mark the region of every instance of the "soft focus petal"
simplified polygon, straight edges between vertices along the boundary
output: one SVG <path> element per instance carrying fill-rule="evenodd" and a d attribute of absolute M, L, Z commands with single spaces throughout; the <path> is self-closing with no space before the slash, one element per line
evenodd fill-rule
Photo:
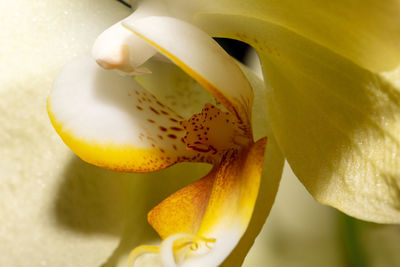
<path fill-rule="evenodd" d="M 50 0 L 28 1 L 1 0 L 0 5 L 0 182 L 0 224 L 0 266 L 54 266 L 65 267 L 73 265 L 77 267 L 98 266 L 102 264 L 117 244 L 120 227 L 121 209 L 124 203 L 119 182 L 122 175 L 92 167 L 78 160 L 61 141 L 50 124 L 46 110 L 46 99 L 55 78 L 63 64 L 75 57 L 89 53 L 91 43 L 102 30 L 127 15 L 129 11 L 115 1 L 104 0 L 56 1 Z"/>
<path fill-rule="evenodd" d="M 85 163 L 75 156 L 54 131 L 46 111 L 46 99 L 62 66 L 74 58 L 89 54 L 91 45 L 97 36 L 106 28 L 127 15 L 130 11 L 116 1 L 105 0 L 57 1 L 19 1 L 0 1 L 0 51 L 1 56 L 0 69 L 0 201 L 1 216 L 0 245 L 0 266 L 35 266 L 86 267 L 90 266 L 127 267 L 125 257 L 132 248 L 144 242 L 157 240 L 157 236 L 146 221 L 146 213 L 164 198 L 188 183 L 187 174 L 195 180 L 203 176 L 210 169 L 202 164 L 180 164 L 152 174 L 129 174 L 109 171 Z"/>
<path fill-rule="evenodd" d="M 48 109 L 53 125 L 66 144 L 79 156 L 86 161 L 96 165 L 116 170 L 142 172 L 152 171 L 162 169 L 180 161 L 206 161 L 205 158 L 187 150 L 185 143 L 181 140 L 185 132 L 178 122 L 184 119 L 162 103 L 153 95 L 140 86 L 132 77 L 119 75 L 115 72 L 103 70 L 90 57 L 67 64 L 58 77 L 48 101 Z"/>
<path fill-rule="evenodd" d="M 330 267 L 346 266 L 342 253 L 344 245 L 338 237 L 339 231 L 337 225 L 337 216 L 340 212 L 328 206 L 322 205 L 314 200 L 290 169 L 289 165 L 285 164 L 279 189 L 273 208 L 263 229 L 257 239 L 252 249 L 247 256 L 243 266 L 245 267 L 260 266 L 274 266 L 297 267 L 321 266 Z"/>
<path fill-rule="evenodd" d="M 233 114 L 247 126 L 250 124 L 251 110 L 253 95 L 250 85 L 241 70 L 230 56 L 209 36 L 197 28 L 183 21 L 168 17 L 158 17 L 154 16 L 135 20 L 128 20 L 124 21 L 124 25 L 149 43 L 174 62 L 202 85 L 220 102 Z"/>
<path fill-rule="evenodd" d="M 235 16 L 226 16 L 223 21 L 218 18 L 209 21 L 220 25 L 216 35 L 242 36 L 244 40 L 248 41 L 258 49 L 269 88 L 268 97 L 271 120 L 278 142 L 283 149 L 293 170 L 314 197 L 321 202 L 331 205 L 353 216 L 370 221 L 391 223 L 400 221 L 400 159 L 399 155 L 400 103 L 399 88 L 378 74 L 371 73 L 325 48 L 281 27 L 257 20 Z"/>

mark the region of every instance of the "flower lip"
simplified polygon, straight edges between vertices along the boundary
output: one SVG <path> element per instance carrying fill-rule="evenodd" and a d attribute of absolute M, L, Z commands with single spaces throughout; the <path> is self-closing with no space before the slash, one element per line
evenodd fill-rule
<path fill-rule="evenodd" d="M 144 247 L 139 252 L 160 253 L 166 266 L 174 266 L 183 260 L 183 266 L 213 266 L 222 263 L 239 241 L 249 223 L 258 193 L 266 143 L 266 138 L 254 143 L 250 121 L 253 96 L 252 88 L 244 74 L 235 61 L 208 35 L 190 24 L 169 17 L 151 17 L 130 21 L 127 26 L 149 45 L 163 54 L 205 88 L 216 98 L 218 108 L 208 103 L 199 114 L 195 114 L 186 121 L 182 121 L 183 117 L 169 117 L 175 113 L 129 77 L 119 76 L 113 71 L 98 75 L 99 70 L 88 64 L 83 68 L 93 74 L 76 80 L 75 68 L 71 68 L 61 76 L 49 100 L 49 113 L 58 132 L 77 154 L 83 157 L 89 151 L 88 161 L 96 164 L 96 155 L 101 151 L 106 163 L 122 153 L 126 156 L 132 154 L 134 159 L 127 168 L 133 171 L 153 171 L 164 168 L 181 161 L 197 161 L 213 163 L 213 168 L 207 176 L 195 183 L 184 188 L 161 203 L 149 213 L 149 222 L 164 240 L 160 248 Z M 115 59 L 116 66 L 109 64 L 112 60 L 102 62 L 101 58 L 95 59 L 109 69 L 129 70 L 129 59 L 131 50 L 118 40 L 109 50 L 105 49 L 104 57 L 109 56 L 107 51 L 116 51 L 116 56 L 112 53 L 110 58 Z M 136 127 L 119 128 L 123 123 L 109 130 L 109 125 L 122 118 L 121 107 L 130 115 L 122 120 Z M 77 90 L 82 97 L 71 98 L 80 102 L 79 109 L 65 115 L 63 110 L 75 105 L 69 96 Z M 101 136 L 105 131 L 118 146 L 104 149 Z M 99 124 L 89 130 L 90 134 L 81 131 L 81 126 L 94 121 Z M 125 84 L 123 90 L 111 89 L 116 85 Z M 129 136 L 127 145 L 120 136 Z M 98 78 L 107 79 L 105 83 L 98 83 Z M 100 97 L 99 92 L 106 93 L 108 97 Z M 155 135 L 155 128 L 164 135 Z M 125 132 L 134 129 L 133 136 Z M 114 169 L 121 170 L 120 166 L 110 166 Z M 168 131 L 178 129 L 176 134 Z M 129 88 L 131 81 L 135 88 Z M 75 91 L 68 91 L 72 85 Z M 79 113 L 79 121 L 74 120 Z M 183 46 L 193 48 L 184 50 Z M 111 106 L 109 101 L 116 101 Z M 93 139 L 96 146 L 92 147 Z M 168 127 L 163 125 L 168 122 Z"/>
<path fill-rule="evenodd" d="M 211 162 L 206 155 L 200 155 L 186 149 L 186 144 L 181 140 L 185 134 L 179 123 L 183 118 L 161 102 L 133 79 L 128 76 L 123 76 L 113 71 L 107 71 L 99 67 L 90 57 L 76 60 L 66 65 L 61 72 L 48 99 L 48 112 L 54 127 L 63 140 L 80 158 L 95 165 L 119 171 L 140 172 L 146 172 L 160 170 L 179 162 L 186 161 L 192 161 Z"/>

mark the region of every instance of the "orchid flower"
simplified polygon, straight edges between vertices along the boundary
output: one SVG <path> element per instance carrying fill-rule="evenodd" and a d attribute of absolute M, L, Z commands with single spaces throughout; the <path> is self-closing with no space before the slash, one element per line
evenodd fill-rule
<path fill-rule="evenodd" d="M 82 159 L 93 164 L 118 171 L 147 172 L 161 170 L 181 161 L 212 163 L 212 169 L 204 178 L 176 192 L 150 211 L 147 219 L 163 240 L 161 247 L 141 246 L 132 251 L 132 260 L 144 253 L 159 253 L 165 266 L 215 266 L 223 263 L 237 245 L 247 251 L 272 205 L 282 166 L 280 151 L 274 148 L 274 135 L 297 176 L 316 199 L 361 219 L 384 223 L 400 222 L 399 170 L 399 126 L 400 96 L 396 68 L 400 60 L 398 27 L 400 23 L 396 15 L 400 8 L 396 0 L 382 3 L 372 0 L 362 4 L 339 1 L 329 7 L 308 0 L 296 9 L 290 1 L 219 1 L 209 1 L 141 1 L 131 16 L 112 26 L 99 36 L 93 47 L 93 55 L 98 65 L 91 59 L 76 60 L 65 67 L 58 78 L 47 104 L 52 123 L 64 142 Z M 211 36 L 234 38 L 251 44 L 259 54 L 262 63 L 266 88 L 245 68 L 241 67 L 214 42 Z M 263 164 L 267 169 L 271 187 L 262 215 L 255 214 L 255 230 L 250 226 L 261 183 Z M 274 134 L 264 128 L 255 133 L 252 115 L 254 92 L 263 99 L 265 89 L 268 113 L 258 106 L 264 125 L 270 119 Z M 194 92 L 200 83 L 213 97 L 201 94 L 201 110 L 187 107 L 182 91 Z M 272 142 L 273 150 L 265 152 L 267 139 Z M 276 165 L 272 167 L 271 160 L 277 158 Z M 352 16 L 355 22 L 344 19 Z M 189 99 L 199 100 L 192 94 Z"/>
<path fill-rule="evenodd" d="M 49 114 L 54 127 L 67 145 L 83 160 L 109 169 L 133 172 L 147 172 L 160 170 L 180 162 L 205 162 L 213 165 L 211 171 L 202 179 L 176 192 L 153 209 L 148 216 L 149 222 L 164 240 L 160 247 L 140 246 L 132 252 L 132 260 L 143 253 L 160 253 L 164 266 L 175 266 L 175 261 L 186 266 L 216 266 L 222 263 L 242 237 L 250 221 L 258 194 L 266 145 L 266 137 L 254 142 L 251 118 L 253 95 L 252 86 L 238 65 L 209 35 L 187 22 L 166 16 L 141 17 L 131 16 L 127 21 L 116 24 L 99 36 L 94 46 L 93 53 L 98 64 L 92 59 L 77 60 L 66 66 L 58 77 L 48 102 Z M 178 104 L 170 105 L 157 97 L 167 84 L 145 87 L 146 82 L 142 80 L 142 85 L 130 76 L 153 72 L 145 75 L 151 79 L 148 83 L 155 83 L 160 77 L 155 73 L 159 67 L 161 72 L 183 76 L 183 72 L 166 60 L 176 64 L 198 83 L 181 77 L 168 86 L 178 87 L 183 81 L 182 90 L 189 90 L 199 84 L 208 90 L 214 98 L 196 113 L 185 118 L 176 106 L 184 100 L 178 98 L 179 89 L 172 93 Z M 101 69 L 99 65 L 106 69 L 115 69 L 128 75 Z M 282 169 L 282 160 L 274 168 Z M 166 58 L 157 58 L 157 51 Z"/>

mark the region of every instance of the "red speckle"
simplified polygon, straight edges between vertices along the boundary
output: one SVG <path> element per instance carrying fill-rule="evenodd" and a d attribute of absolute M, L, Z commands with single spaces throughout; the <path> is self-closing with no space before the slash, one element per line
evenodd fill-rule
<path fill-rule="evenodd" d="M 159 115 L 160 113 L 152 107 L 150 107 L 150 110 L 154 112 L 155 114 Z"/>
<path fill-rule="evenodd" d="M 177 136 L 173 134 L 169 134 L 167 135 L 169 138 L 176 139 L 177 137 Z"/>
<path fill-rule="evenodd" d="M 177 127 L 171 127 L 169 128 L 175 131 L 181 131 L 184 129 Z"/>

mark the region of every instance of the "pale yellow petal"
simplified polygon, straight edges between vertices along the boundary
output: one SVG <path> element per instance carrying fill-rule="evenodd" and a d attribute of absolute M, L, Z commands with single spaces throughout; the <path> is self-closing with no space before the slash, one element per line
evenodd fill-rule
<path fill-rule="evenodd" d="M 274 24 L 239 16 L 211 16 L 208 23 L 218 25 L 219 30 L 214 32 L 216 35 L 229 36 L 235 35 L 255 46 L 260 55 L 268 88 L 269 109 L 273 128 L 279 143 L 284 151 L 293 170 L 314 197 L 320 202 L 331 205 L 353 216 L 370 221 L 391 223 L 400 221 L 400 156 L 400 142 L 399 138 L 400 120 L 400 95 L 398 86 L 378 73 L 374 73 L 362 68 L 333 52 L 293 32 Z"/>
<path fill-rule="evenodd" d="M 121 178 L 121 174 L 110 177 L 110 171 L 101 171 L 84 163 L 80 162 L 60 140 L 51 126 L 46 110 L 46 99 L 55 78 L 63 64 L 78 56 L 88 53 L 90 44 L 102 30 L 127 15 L 129 11 L 115 1 L 103 0 L 94 1 L 86 0 L 77 1 L 61 0 L 20 1 L 2 0 L 0 4 L 0 180 L 0 222 L 2 226 L 0 233 L 0 266 L 50 266 L 67 267 L 73 265 L 77 267 L 100 266 L 117 245 L 120 226 L 115 219 L 120 218 L 123 213 L 118 205 L 123 205 L 123 197 L 118 193 L 121 188 L 119 183 L 113 183 Z"/>
<path fill-rule="evenodd" d="M 214 1 L 208 5 L 203 4 L 198 7 L 197 13 L 191 22 L 200 25 L 209 24 L 216 30 L 220 26 L 208 20 L 208 16 L 202 16 L 203 14 L 234 15 L 249 17 L 282 27 L 333 51 L 354 62 L 372 71 L 392 70 L 400 63 L 400 20 L 398 15 L 400 11 L 400 1 L 396 0 L 367 0 L 363 1 L 355 0 L 320 1 L 310 0 L 301 1 L 281 0 L 259 0 L 241 1 L 222 0 Z M 268 29 L 263 29 L 261 33 L 268 33 Z M 250 25 L 250 20 L 244 23 Z M 237 38 L 231 34 L 230 38 Z M 262 40 L 268 42 L 268 39 Z"/>

